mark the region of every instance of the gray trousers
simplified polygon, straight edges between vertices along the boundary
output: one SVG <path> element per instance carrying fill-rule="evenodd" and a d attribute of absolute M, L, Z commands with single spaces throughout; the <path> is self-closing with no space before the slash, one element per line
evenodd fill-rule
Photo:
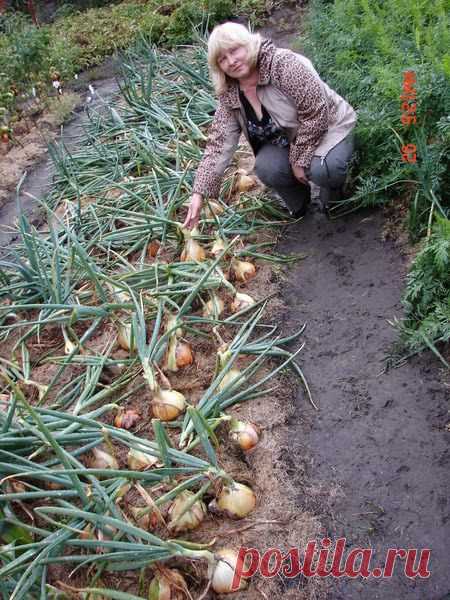
<path fill-rule="evenodd" d="M 310 187 L 297 180 L 292 171 L 289 161 L 289 149 L 267 143 L 259 151 L 256 157 L 254 170 L 259 179 L 267 186 L 274 189 L 281 197 L 291 213 L 304 212 L 309 201 L 311 192 Z M 354 149 L 353 132 L 332 148 L 324 159 L 314 156 L 308 169 L 305 169 L 305 174 L 308 180 L 321 187 L 320 196 L 322 205 L 327 205 L 340 198 L 340 190 L 345 182 L 348 165 Z"/>

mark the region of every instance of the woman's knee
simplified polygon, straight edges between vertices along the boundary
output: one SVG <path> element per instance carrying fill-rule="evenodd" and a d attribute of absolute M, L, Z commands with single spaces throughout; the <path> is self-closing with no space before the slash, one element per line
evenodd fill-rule
<path fill-rule="evenodd" d="M 275 187 L 281 185 L 289 185 L 292 181 L 293 176 L 289 162 L 289 157 L 287 149 L 268 144 L 261 148 L 256 157 L 254 169 L 257 176 L 264 184 L 270 187 Z"/>
<path fill-rule="evenodd" d="M 325 158 L 317 157 L 313 157 L 308 173 L 310 179 L 317 185 L 324 187 L 339 187 L 344 184 L 348 170 L 348 166 L 353 152 L 353 139 L 345 139 L 329 152 Z"/>

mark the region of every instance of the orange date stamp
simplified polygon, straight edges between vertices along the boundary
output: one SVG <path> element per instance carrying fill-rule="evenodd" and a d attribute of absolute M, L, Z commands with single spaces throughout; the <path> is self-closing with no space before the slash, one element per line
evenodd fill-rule
<path fill-rule="evenodd" d="M 417 124 L 416 110 L 417 106 L 416 97 L 417 99 L 417 92 L 415 87 L 416 81 L 416 75 L 414 71 L 408 70 L 403 73 L 403 92 L 400 96 L 402 113 L 401 116 L 401 123 L 404 125 L 409 126 L 413 124 Z M 417 160 L 417 149 L 415 144 L 409 143 L 401 147 L 402 162 L 415 163 Z"/>

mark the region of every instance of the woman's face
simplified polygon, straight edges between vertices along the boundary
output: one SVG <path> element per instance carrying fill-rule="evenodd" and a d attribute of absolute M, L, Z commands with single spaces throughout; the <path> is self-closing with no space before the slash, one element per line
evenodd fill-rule
<path fill-rule="evenodd" d="M 235 45 L 228 49 L 223 50 L 219 53 L 217 62 L 220 69 L 228 76 L 235 79 L 247 78 L 250 73 L 251 69 L 248 63 L 248 58 L 247 49 L 241 45 Z"/>

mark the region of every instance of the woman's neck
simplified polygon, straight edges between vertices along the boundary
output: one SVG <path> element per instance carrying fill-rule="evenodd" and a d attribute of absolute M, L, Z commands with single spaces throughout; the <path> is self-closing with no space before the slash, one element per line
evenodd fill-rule
<path fill-rule="evenodd" d="M 240 79 L 239 80 L 239 86 L 241 90 L 245 92 L 246 90 L 250 89 L 255 88 L 259 80 L 259 70 L 255 68 L 247 77 Z"/>

